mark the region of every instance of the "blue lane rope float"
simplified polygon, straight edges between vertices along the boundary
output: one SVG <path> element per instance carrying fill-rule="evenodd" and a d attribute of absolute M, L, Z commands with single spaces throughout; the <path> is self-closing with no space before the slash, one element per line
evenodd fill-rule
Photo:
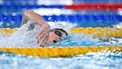
<path fill-rule="evenodd" d="M 122 22 L 122 16 L 117 14 L 79 14 L 69 15 L 65 15 L 61 14 L 63 15 L 47 15 L 49 16 L 46 15 L 42 16 L 46 21 L 55 22 L 66 21 L 64 22 L 78 23 L 79 25 L 80 26 L 89 27 L 89 25 L 94 27 L 101 26 L 110 26 L 114 24 L 116 24 L 120 22 Z M 0 21 L 5 22 L 5 23 L 8 22 L 13 22 L 18 23 L 17 27 L 19 25 L 20 26 L 21 25 L 22 15 L 0 15 Z"/>

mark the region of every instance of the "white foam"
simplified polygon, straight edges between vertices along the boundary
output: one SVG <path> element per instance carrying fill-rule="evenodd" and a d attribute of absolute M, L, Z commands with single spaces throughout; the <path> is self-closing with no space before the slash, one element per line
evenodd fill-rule
<path fill-rule="evenodd" d="M 31 23 L 27 22 L 29 23 L 25 24 L 21 27 L 14 33 L 10 36 L 7 36 L 0 34 L 0 40 L 1 38 L 0 43 L 1 41 L 0 46 L 1 47 L 39 47 L 37 43 L 36 36 L 36 35 L 38 31 L 39 29 L 40 31 L 41 26 L 36 24 L 35 26 L 37 26 L 32 30 L 28 30 Z M 49 26 L 50 24 L 51 26 L 50 25 L 51 29 L 56 28 L 62 28 L 68 31 L 70 30 L 68 29 L 72 29 L 70 28 L 74 26 L 73 24 L 68 24 L 64 22 L 57 23 L 49 22 Z"/>
<path fill-rule="evenodd" d="M 16 46 L 21 47 L 37 47 L 37 41 L 36 43 L 37 39 L 36 41 L 36 35 L 38 31 L 40 28 L 39 24 L 38 26 L 37 26 L 32 30 L 28 30 L 31 23 L 28 22 L 28 23 L 19 28 L 17 31 L 10 36 L 8 37 L 4 37 L 0 40 L 1 44 L 0 42 L 0 47 L 7 47 L 5 46 L 9 47 L 7 46 L 12 47 L 18 47 Z"/>

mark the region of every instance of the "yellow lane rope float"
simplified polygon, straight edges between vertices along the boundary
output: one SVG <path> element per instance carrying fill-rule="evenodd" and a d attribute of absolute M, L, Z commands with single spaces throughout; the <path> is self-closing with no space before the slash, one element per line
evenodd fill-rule
<path fill-rule="evenodd" d="M 122 28 L 114 28 L 106 27 L 102 28 L 100 27 L 94 28 L 88 27 L 90 28 L 72 28 L 71 31 L 73 33 L 77 33 L 81 32 L 85 34 L 85 35 L 92 34 L 94 36 L 92 37 L 98 38 L 111 37 L 122 37 Z"/>
<path fill-rule="evenodd" d="M 28 56 L 35 56 L 43 58 L 54 57 L 63 57 L 72 56 L 76 55 L 85 54 L 89 52 L 96 52 L 104 50 L 115 51 L 122 51 L 122 46 L 95 46 L 97 47 L 92 46 L 86 47 L 79 46 L 75 47 L 62 47 L 48 48 L 0 48 L 0 51 L 5 52 L 11 53 L 20 54 Z"/>
<path fill-rule="evenodd" d="M 16 28 L 0 28 L 0 34 L 10 35 L 16 31 L 18 29 Z"/>
<path fill-rule="evenodd" d="M 118 51 L 122 51 L 122 46 L 105 46 L 91 47 L 92 46 L 88 47 L 84 47 L 78 46 L 76 47 L 63 47 L 47 48 L 0 48 L 0 51 L 4 52 L 8 52 L 12 53 L 21 54 L 29 56 L 33 56 L 44 57 L 58 57 L 67 56 L 71 56 L 75 55 L 84 54 L 90 52 L 95 52 L 103 50 L 108 50 L 113 51 L 111 50 Z M 73 28 L 71 29 L 71 33 L 84 33 L 85 35 L 92 34 L 94 38 L 95 37 L 102 38 L 105 36 L 110 37 L 114 37 L 112 36 L 117 37 L 122 37 L 122 28 L 112 28 L 106 27 L 102 28 L 99 27 L 95 28 Z M 12 29 L 8 28 L 4 28 L 2 29 L 1 27 L 0 32 L 0 34 L 3 34 L 10 35 L 16 31 L 17 30 L 16 28 Z"/>
<path fill-rule="evenodd" d="M 93 36 L 93 37 L 97 38 L 110 37 L 122 37 L 122 28 L 114 28 L 106 27 L 102 28 L 100 27 L 94 28 L 91 27 L 87 28 L 73 28 L 71 29 L 71 33 L 84 33 L 84 35 L 92 34 Z M 5 34 L 10 35 L 18 29 L 16 28 L 12 29 L 8 28 L 1 28 L 0 31 L 0 35 L 1 33 Z"/>

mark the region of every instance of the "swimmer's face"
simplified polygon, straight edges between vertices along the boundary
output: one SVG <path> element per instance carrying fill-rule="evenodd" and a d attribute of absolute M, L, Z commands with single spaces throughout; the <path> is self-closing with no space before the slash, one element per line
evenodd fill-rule
<path fill-rule="evenodd" d="M 61 41 L 62 38 L 67 36 L 67 35 L 64 31 L 60 30 L 52 30 L 51 32 L 50 30 L 49 37 L 47 43 L 48 44 L 56 43 L 60 41 Z"/>

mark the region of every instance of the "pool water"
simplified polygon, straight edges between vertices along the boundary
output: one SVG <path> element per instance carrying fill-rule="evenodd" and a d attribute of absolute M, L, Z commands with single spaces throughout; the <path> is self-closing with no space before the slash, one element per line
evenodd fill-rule
<path fill-rule="evenodd" d="M 72 57 L 68 57 L 62 58 L 63 57 L 55 58 L 41 58 L 37 57 L 27 56 L 16 54 L 10 53 L 0 52 L 0 69 L 122 69 L 122 52 L 116 51 L 102 51 L 98 52 L 90 52 L 86 54 L 82 55 L 77 55 Z M 33 5 L 32 2 L 37 5 L 46 5 L 44 4 L 51 5 L 55 4 L 58 6 L 57 4 L 66 5 L 76 3 L 80 3 L 78 2 L 85 3 L 121 3 L 122 1 L 120 0 L 115 0 L 117 1 L 111 0 L 100 0 L 102 1 L 96 0 L 98 1 L 94 0 L 64 0 L 66 1 L 60 0 L 62 2 L 59 2 L 59 0 L 55 1 L 55 0 L 50 2 L 50 0 L 43 0 L 43 2 L 40 0 L 29 0 L 31 1 L 26 3 L 26 0 L 20 0 L 17 2 L 18 0 L 0 0 L 0 4 L 1 4 L 5 5 L 5 6 L 1 7 L 0 14 L 1 14 L 0 17 L 0 28 L 8 27 L 12 28 L 17 27 L 19 27 L 17 31 L 12 34 L 11 36 L 7 36 L 6 34 L 0 34 L 0 47 L 38 47 L 38 45 L 35 38 L 35 34 L 37 33 L 37 30 L 28 31 L 28 24 L 25 25 L 20 27 L 21 23 L 20 24 L 21 19 L 22 11 L 28 8 L 22 8 L 22 6 L 18 5 L 19 3 L 19 1 L 21 5 L 23 1 L 26 5 Z M 105 19 L 101 20 L 98 19 L 102 17 L 95 18 L 97 19 L 93 22 L 87 20 L 87 14 L 98 16 L 95 14 L 104 14 L 105 16 L 110 14 L 112 15 L 121 14 L 122 16 L 122 10 L 120 9 L 116 11 L 109 11 L 109 9 L 99 11 L 95 10 L 96 11 L 90 10 L 86 11 L 83 10 L 77 11 L 66 9 L 62 8 L 64 9 L 57 8 L 59 9 L 53 8 L 34 8 L 33 10 L 43 16 L 48 16 L 47 20 L 49 21 L 51 21 L 47 23 L 51 26 L 51 30 L 53 28 L 58 28 L 60 27 L 64 29 L 69 33 L 70 29 L 73 27 L 77 27 L 77 25 L 78 23 L 80 27 L 100 27 L 109 26 L 118 27 L 122 27 L 122 23 L 120 23 L 121 24 L 117 26 L 113 24 L 119 24 L 116 18 L 111 20 L 109 20 L 109 17 L 105 17 Z M 108 39 L 107 40 L 103 39 L 93 38 L 92 36 L 93 34 L 88 35 L 83 37 L 84 33 L 78 33 L 76 34 L 69 34 L 69 36 L 64 38 L 60 42 L 46 46 L 47 47 L 54 47 L 63 46 L 61 47 L 71 46 L 75 47 L 76 46 L 87 46 L 85 47 L 92 46 L 122 46 L 122 38 L 120 37 L 111 37 Z M 84 14 L 86 15 L 86 19 L 84 18 L 80 22 L 79 18 L 75 18 L 77 14 L 77 16 L 80 14 Z M 8 5 L 12 5 L 8 12 L 8 6 L 6 9 L 6 3 Z M 17 5 L 19 8 L 14 9 L 16 8 L 13 5 Z M 68 15 L 72 17 L 73 18 L 69 18 L 67 17 Z M 63 17 L 65 18 L 60 18 Z M 3 23 L 2 21 L 3 18 Z M 53 18 L 54 16 L 54 20 Z"/>
<path fill-rule="evenodd" d="M 92 53 L 88 53 L 84 55 L 78 55 L 73 57 L 63 58 L 41 58 L 28 56 L 24 56 L 15 54 L 2 53 L 1 51 L 0 55 L 0 69 L 9 69 L 7 68 L 12 69 L 44 69 L 42 68 L 49 69 L 120 69 L 122 68 L 121 64 L 122 66 L 122 52 L 115 52 L 105 51 L 101 51 L 103 52 Z"/>

